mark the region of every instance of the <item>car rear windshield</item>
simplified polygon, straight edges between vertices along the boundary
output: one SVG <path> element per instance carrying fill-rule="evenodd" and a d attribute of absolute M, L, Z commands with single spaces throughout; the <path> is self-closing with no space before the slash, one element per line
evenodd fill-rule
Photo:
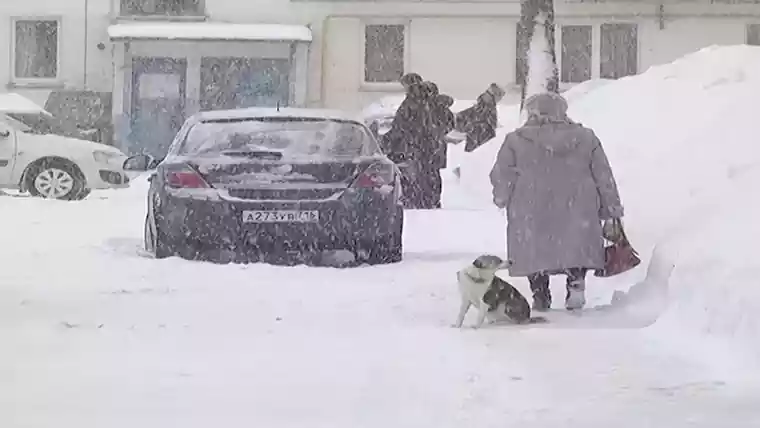
<path fill-rule="evenodd" d="M 377 154 L 379 150 L 374 139 L 364 126 L 353 122 L 323 119 L 301 118 L 257 118 L 255 119 L 214 121 L 201 122 L 192 126 L 179 150 L 179 154 L 215 154 L 227 152 L 244 152 L 275 151 L 289 157 L 318 156 L 335 157 L 360 156 Z"/>

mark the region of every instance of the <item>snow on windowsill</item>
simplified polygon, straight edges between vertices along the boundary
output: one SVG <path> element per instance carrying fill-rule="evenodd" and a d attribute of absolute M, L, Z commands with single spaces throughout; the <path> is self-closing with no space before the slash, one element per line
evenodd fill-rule
<path fill-rule="evenodd" d="M 235 40 L 258 41 L 289 41 L 312 42 L 312 32 L 307 26 L 301 25 L 269 24 L 243 24 L 200 22 L 132 22 L 128 23 L 118 23 L 108 27 L 108 35 L 111 40 L 145 39 L 162 40 Z"/>
<path fill-rule="evenodd" d="M 7 89 L 42 89 L 57 90 L 65 88 L 65 84 L 61 81 L 56 79 L 47 80 L 41 79 L 43 80 L 13 80 L 8 82 L 6 86 Z"/>

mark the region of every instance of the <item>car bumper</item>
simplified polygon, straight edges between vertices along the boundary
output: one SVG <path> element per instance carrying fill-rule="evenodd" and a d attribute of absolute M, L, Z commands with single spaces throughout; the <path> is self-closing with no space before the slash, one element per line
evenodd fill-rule
<path fill-rule="evenodd" d="M 86 187 L 92 189 L 106 189 L 125 188 L 129 187 L 130 180 L 123 170 L 123 169 L 106 164 L 104 165 L 96 164 L 83 168 L 83 172 L 86 180 Z"/>
<path fill-rule="evenodd" d="M 206 200 L 168 195 L 162 197 L 159 226 L 173 242 L 179 241 L 208 247 L 247 251 L 292 250 L 315 248 L 326 250 L 355 248 L 364 245 L 371 245 L 376 240 L 393 233 L 398 218 L 397 214 L 402 212 L 395 195 L 369 191 L 361 191 L 354 193 L 344 193 L 339 199 L 326 201 L 299 201 L 289 202 Z M 319 221 L 311 223 L 247 223 L 243 221 L 244 211 L 274 211 L 279 210 L 297 210 L 306 211 L 315 210 L 319 212 Z"/>

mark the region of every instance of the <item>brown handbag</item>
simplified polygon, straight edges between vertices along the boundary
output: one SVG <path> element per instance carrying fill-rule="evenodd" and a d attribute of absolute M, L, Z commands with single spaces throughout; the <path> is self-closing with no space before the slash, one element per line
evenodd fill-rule
<path fill-rule="evenodd" d="M 614 219 L 613 222 L 616 222 L 620 236 L 618 240 L 605 248 L 605 267 L 602 269 L 597 269 L 594 275 L 597 277 L 611 277 L 628 271 L 638 266 L 641 262 L 638 252 L 633 248 L 624 231 L 619 219 Z"/>

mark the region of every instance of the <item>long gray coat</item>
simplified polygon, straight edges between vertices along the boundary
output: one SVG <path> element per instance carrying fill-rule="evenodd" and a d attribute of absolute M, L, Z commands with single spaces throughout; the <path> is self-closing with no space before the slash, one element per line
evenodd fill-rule
<path fill-rule="evenodd" d="M 599 269 L 605 265 L 601 220 L 623 217 L 623 209 L 614 177 L 600 141 L 592 130 L 571 122 L 562 113 L 563 118 L 531 122 L 507 135 L 490 175 L 495 203 L 507 209 L 508 256 L 511 261 L 510 276 L 526 276 L 537 272 L 556 273 L 569 268 Z"/>

